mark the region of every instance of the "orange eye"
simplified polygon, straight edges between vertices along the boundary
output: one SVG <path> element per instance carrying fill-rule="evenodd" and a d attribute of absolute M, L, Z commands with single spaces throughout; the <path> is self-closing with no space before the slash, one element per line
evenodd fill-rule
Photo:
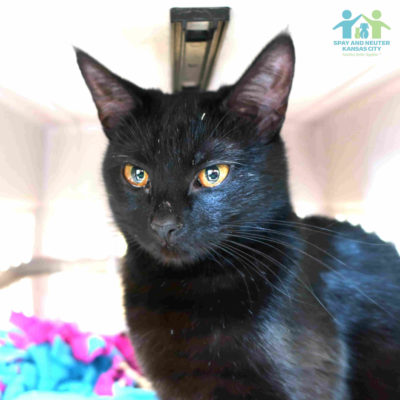
<path fill-rule="evenodd" d="M 128 164 L 124 167 L 123 173 L 126 180 L 132 185 L 136 187 L 143 187 L 147 184 L 148 180 L 149 177 L 147 172 L 141 168 Z"/>
<path fill-rule="evenodd" d="M 207 187 L 209 188 L 217 186 L 223 182 L 227 176 L 229 172 L 229 166 L 224 164 L 217 164 L 219 165 L 214 165 L 206 168 L 201 171 L 198 176 L 199 181 L 203 187 Z"/>

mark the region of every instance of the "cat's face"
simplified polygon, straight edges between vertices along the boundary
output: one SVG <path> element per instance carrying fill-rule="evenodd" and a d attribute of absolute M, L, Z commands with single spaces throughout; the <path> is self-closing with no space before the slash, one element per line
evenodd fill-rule
<path fill-rule="evenodd" d="M 213 93 L 185 93 L 166 95 L 158 91 L 141 89 L 113 74 L 84 53 L 78 51 L 78 62 L 95 101 L 104 130 L 110 141 L 103 165 L 103 173 L 111 207 L 116 221 L 131 247 L 138 246 L 164 264 L 177 265 L 187 264 L 206 257 L 215 257 L 215 248 L 223 244 L 229 251 L 229 236 L 240 231 L 241 226 L 274 216 L 275 211 L 288 205 L 284 149 L 278 133 L 284 117 L 293 74 L 294 53 L 290 37 L 281 35 L 268 45 L 236 85 Z"/>

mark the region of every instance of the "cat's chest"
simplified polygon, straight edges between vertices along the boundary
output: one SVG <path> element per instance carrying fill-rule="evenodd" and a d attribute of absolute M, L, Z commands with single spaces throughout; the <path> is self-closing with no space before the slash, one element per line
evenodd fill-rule
<path fill-rule="evenodd" d="M 251 335 L 252 328 L 245 314 L 240 318 L 228 308 L 224 311 L 223 305 L 213 306 L 201 306 L 194 304 L 177 308 L 160 306 L 156 308 L 141 304 L 132 304 L 126 308 L 126 314 L 129 326 L 134 339 L 143 346 L 151 348 L 158 348 L 162 351 L 177 347 L 180 352 L 187 350 L 191 355 L 196 356 L 196 353 L 207 352 L 210 356 L 214 351 L 220 352 L 224 347 L 238 345 L 244 333 Z"/>
<path fill-rule="evenodd" d="M 192 337 L 211 336 L 215 338 L 223 337 L 226 332 L 232 333 L 232 329 L 248 329 L 254 322 L 256 313 L 267 307 L 265 299 L 268 295 L 259 288 L 253 288 L 248 284 L 245 291 L 241 287 L 211 283 L 202 279 L 182 280 L 172 280 L 152 283 L 144 285 L 138 284 L 133 280 L 125 281 L 125 308 L 129 325 L 133 332 L 149 335 L 150 331 L 167 340 L 175 341 L 181 339 L 187 340 Z M 253 290 L 253 295 L 249 294 L 249 288 Z"/>
<path fill-rule="evenodd" d="M 244 354 L 251 354 L 251 343 L 260 343 L 257 339 L 256 321 L 253 307 L 239 296 L 229 298 L 221 294 L 205 298 L 201 298 L 158 295 L 157 301 L 153 301 L 151 291 L 145 295 L 130 297 L 131 302 L 126 301 L 126 315 L 133 342 L 139 357 L 145 365 L 155 360 L 157 364 L 166 360 L 177 368 L 198 368 L 208 370 L 212 367 L 217 368 L 221 367 L 227 360 L 244 359 Z M 259 348 L 253 350 L 259 353 Z"/>
<path fill-rule="evenodd" d="M 241 322 L 227 315 L 215 319 L 215 314 L 211 317 L 206 318 L 194 310 L 179 311 L 173 310 L 149 310 L 142 307 L 131 306 L 126 311 L 130 327 L 131 337 L 141 365 L 146 374 L 154 384 L 158 391 L 172 393 L 175 399 L 179 395 L 185 394 L 184 398 L 191 398 L 190 393 L 186 393 L 189 387 L 204 398 L 214 398 L 212 393 L 223 385 L 231 386 L 234 381 L 239 395 L 243 395 L 252 390 L 252 384 L 244 384 L 243 376 L 254 375 L 254 381 L 260 380 L 261 376 L 255 376 L 256 371 L 261 372 L 263 381 L 270 367 L 270 361 L 255 333 L 247 321 Z M 260 381 L 256 386 L 263 386 Z"/>
<path fill-rule="evenodd" d="M 272 304 L 266 301 L 266 295 L 261 296 L 262 290 L 254 292 L 252 298 L 239 290 L 235 295 L 222 291 L 211 293 L 207 296 L 198 292 L 194 296 L 177 286 L 172 290 L 160 288 L 156 291 L 150 288 L 137 290 L 134 285 L 127 285 L 125 293 L 126 314 L 133 343 L 143 370 L 153 383 L 159 393 L 167 393 L 163 398 L 178 398 L 191 399 L 192 392 L 201 393 L 204 399 L 229 398 L 224 395 L 215 396 L 216 391 L 235 388 L 237 398 L 264 398 L 264 394 L 270 392 L 276 394 L 271 399 L 282 398 L 280 382 L 291 381 L 292 392 L 316 393 L 314 387 L 318 388 L 318 380 L 311 371 L 331 369 L 323 383 L 328 388 L 337 384 L 332 377 L 337 376 L 339 363 L 334 357 L 341 357 L 335 337 L 323 337 L 313 330 L 305 329 L 298 323 L 288 323 L 296 314 L 290 316 L 292 308 L 282 309 L 283 300 Z M 306 312 L 300 319 L 314 321 L 315 312 Z M 259 293 L 258 299 L 254 294 Z M 319 396 L 324 399 L 332 398 Z"/>

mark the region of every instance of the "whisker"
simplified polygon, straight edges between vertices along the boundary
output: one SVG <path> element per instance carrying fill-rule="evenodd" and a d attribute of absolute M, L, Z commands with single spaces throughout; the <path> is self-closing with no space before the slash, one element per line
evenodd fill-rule
<path fill-rule="evenodd" d="M 225 258 L 223 259 L 227 261 L 231 264 L 231 265 L 237 272 L 241 277 L 245 285 L 247 292 L 250 304 L 253 302 L 247 282 L 244 274 L 229 260 Z M 227 250 L 222 248 L 221 245 L 218 245 L 218 249 L 219 248 L 224 251 L 225 251 L 233 257 L 236 259 L 238 258 L 233 254 Z M 218 263 L 222 266 L 224 265 L 222 263 Z M 215 248 L 214 251 L 217 251 Z"/>
<path fill-rule="evenodd" d="M 287 267 L 281 263 L 279 262 L 284 268 L 286 268 L 287 272 L 293 276 L 297 281 L 301 283 L 306 290 L 312 295 L 332 319 L 336 321 L 336 318 L 332 315 L 313 290 L 310 283 L 308 285 L 296 274 Z M 289 257 L 285 252 L 274 246 L 269 243 L 262 242 L 257 240 L 253 240 L 253 239 L 246 236 L 242 236 L 236 235 L 233 234 L 232 236 L 245 239 L 252 240 L 259 243 L 272 248 L 283 254 L 296 265 L 296 261 Z"/>
<path fill-rule="evenodd" d="M 278 261 L 269 255 L 263 253 L 244 244 L 239 242 L 226 239 L 224 241 L 224 245 L 228 246 L 231 248 L 233 247 L 229 245 L 226 242 L 234 244 L 241 247 L 256 253 L 277 265 L 279 265 L 287 270 L 289 270 L 289 268 L 288 268 Z M 271 272 L 282 284 L 282 281 L 277 273 L 270 268 L 267 264 L 264 264 L 264 265 L 270 273 Z M 249 256 L 258 261 L 252 254 L 249 254 L 239 249 L 234 248 L 236 249 L 235 250 L 247 256 Z"/>
<path fill-rule="evenodd" d="M 276 276 L 277 280 L 279 280 L 283 287 L 284 287 L 283 283 L 280 277 L 266 264 L 262 262 L 252 255 L 245 252 L 241 250 L 227 244 L 225 239 L 224 246 L 227 246 L 230 250 L 244 255 L 250 257 L 255 260 L 263 266 L 267 268 L 270 272 Z M 254 271 L 264 280 L 266 281 L 278 291 L 283 294 L 290 298 L 291 297 L 288 292 L 284 292 L 277 286 L 272 284 L 264 274 L 260 270 L 256 265 L 252 264 L 246 259 L 242 258 L 245 256 L 241 256 L 242 259 L 245 260 L 247 265 Z M 268 257 L 269 261 L 274 262 L 279 262 L 272 257 L 264 254 L 260 252 L 260 255 L 264 255 L 264 258 Z M 239 243 L 233 241 L 229 241 L 237 246 Z M 249 247 L 248 247 L 251 251 L 255 250 Z"/>
<path fill-rule="evenodd" d="M 279 231 L 279 230 L 268 228 L 263 228 L 259 227 L 261 228 L 256 228 L 251 231 L 252 230 L 242 230 L 249 233 L 255 235 L 254 233 L 250 233 L 255 231 L 260 232 L 260 231 L 265 232 L 269 232 L 283 236 L 293 239 L 295 239 L 301 242 L 309 245 L 319 250 L 333 259 L 344 266 L 347 267 L 347 265 L 341 260 L 337 258 L 337 257 L 308 240 L 300 238 L 298 235 L 294 236 L 284 232 Z M 264 236 L 260 235 L 258 235 L 262 238 L 264 238 Z"/>
<path fill-rule="evenodd" d="M 260 238 L 274 243 L 280 244 L 298 251 L 317 262 L 332 273 L 338 276 L 343 279 L 345 279 L 345 276 L 335 269 L 323 261 L 305 251 L 286 242 L 280 240 L 267 237 L 260 235 Z M 361 295 L 375 305 L 380 309 L 392 317 L 395 317 L 382 307 L 372 298 L 368 295 L 362 290 L 356 286 L 353 288 Z M 319 250 L 323 251 L 335 259 L 341 262 L 343 266 L 348 266 L 340 260 L 326 252 L 322 249 Z M 303 241 L 307 243 L 312 244 L 307 241 Z M 251 236 L 247 239 L 251 240 Z M 270 230 L 276 233 L 278 233 L 273 230 Z M 252 234 L 256 237 L 257 235 Z"/>
<path fill-rule="evenodd" d="M 263 219 L 265 220 L 251 221 L 246 221 L 246 223 L 256 225 L 244 225 L 239 223 L 235 224 L 230 224 L 231 226 L 242 227 L 253 227 L 257 228 L 260 224 L 264 224 L 281 225 L 291 227 L 298 227 L 308 231 L 315 232 L 325 235 L 330 236 L 336 236 L 357 243 L 373 246 L 391 246 L 391 244 L 386 242 L 376 243 L 353 238 L 343 233 L 330 229 L 322 227 L 312 224 L 295 221 L 290 221 L 271 219 Z"/>
<path fill-rule="evenodd" d="M 229 108 L 223 115 L 216 125 L 210 133 L 211 138 L 212 137 L 220 125 L 224 120 L 230 112 Z"/>

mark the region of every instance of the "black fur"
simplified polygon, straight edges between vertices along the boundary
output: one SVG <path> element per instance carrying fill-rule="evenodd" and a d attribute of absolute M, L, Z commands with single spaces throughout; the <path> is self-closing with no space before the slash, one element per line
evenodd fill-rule
<path fill-rule="evenodd" d="M 320 217 L 300 219 L 293 213 L 288 193 L 285 149 L 279 134 L 284 118 L 294 70 L 294 49 L 289 35 L 281 34 L 265 48 L 235 86 L 221 88 L 218 92 L 165 94 L 155 90 L 143 90 L 113 74 L 85 53 L 77 49 L 78 63 L 91 92 L 109 142 L 103 165 L 103 175 L 115 221 L 127 240 L 128 248 L 123 267 L 126 315 L 132 339 L 143 368 L 162 400 L 298 399 L 339 400 L 398 399 L 400 394 L 400 261 L 394 247 L 350 224 Z M 230 165 L 228 177 L 215 188 L 200 187 L 196 177 L 201 169 L 216 164 Z M 123 178 L 122 171 L 127 162 L 148 171 L 150 182 L 143 188 L 135 188 Z M 173 218 L 174 225 L 169 244 L 159 238 L 150 225 L 155 218 Z"/>

